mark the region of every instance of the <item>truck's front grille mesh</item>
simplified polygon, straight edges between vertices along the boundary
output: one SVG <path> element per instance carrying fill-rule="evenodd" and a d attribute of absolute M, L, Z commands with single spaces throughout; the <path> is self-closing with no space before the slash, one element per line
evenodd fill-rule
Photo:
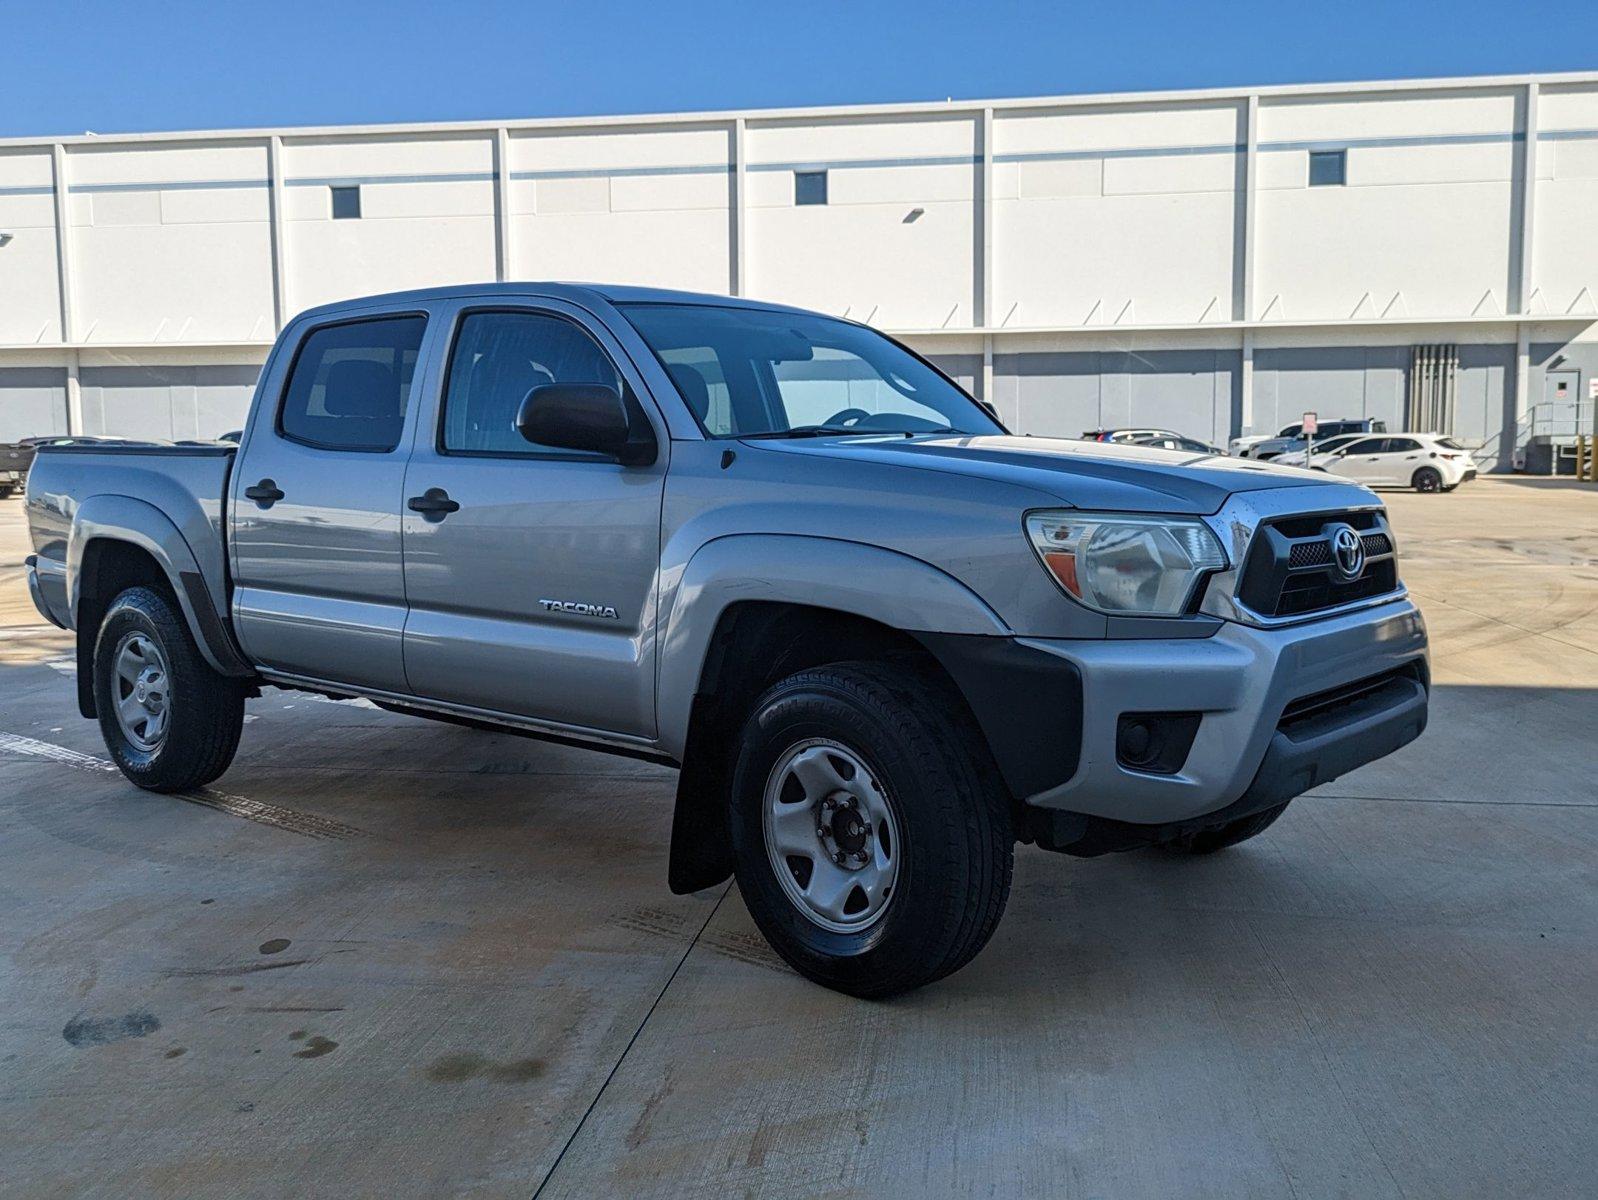
<path fill-rule="evenodd" d="M 1367 558 L 1390 554 L 1392 550 L 1392 543 L 1385 533 L 1373 533 L 1362 536 L 1362 541 Z"/>
<path fill-rule="evenodd" d="M 1319 565 L 1329 564 L 1332 558 L 1330 546 L 1325 540 L 1310 542 L 1301 542 L 1292 545 L 1290 550 L 1289 567 L 1296 569 Z"/>
<path fill-rule="evenodd" d="M 1394 543 L 1383 513 L 1366 510 L 1276 518 L 1265 521 L 1256 531 L 1241 574 L 1237 597 L 1252 611 L 1264 617 L 1293 617 L 1311 614 L 1396 591 L 1399 586 Z M 1331 539 L 1342 525 L 1357 531 L 1365 561 L 1351 577 L 1343 571 Z"/>

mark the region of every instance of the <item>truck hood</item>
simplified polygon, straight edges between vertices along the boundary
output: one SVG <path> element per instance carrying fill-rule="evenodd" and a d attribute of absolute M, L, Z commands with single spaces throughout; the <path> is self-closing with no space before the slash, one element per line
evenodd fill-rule
<path fill-rule="evenodd" d="M 1007 435 L 955 436 L 862 435 L 798 440 L 765 439 L 749 444 L 794 455 L 822 456 L 882 465 L 942 472 L 1022 486 L 1057 497 L 1066 506 L 1123 511 L 1206 515 L 1218 511 L 1228 496 L 1240 492 L 1326 484 L 1325 474 L 1217 455 L 1199 455 L 1132 445 Z"/>

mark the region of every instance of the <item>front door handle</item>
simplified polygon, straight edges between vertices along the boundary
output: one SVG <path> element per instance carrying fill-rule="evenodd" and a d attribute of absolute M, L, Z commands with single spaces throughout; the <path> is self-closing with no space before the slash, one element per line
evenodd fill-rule
<path fill-rule="evenodd" d="M 247 498 L 256 502 L 263 508 L 267 508 L 276 502 L 283 499 L 285 494 L 275 483 L 271 478 L 264 478 L 255 485 L 246 488 L 244 494 Z"/>
<path fill-rule="evenodd" d="M 428 520 L 440 521 L 447 515 L 459 510 L 460 504 L 450 498 L 444 488 L 429 488 L 423 495 L 409 498 L 407 505 L 411 511 L 421 514 Z"/>

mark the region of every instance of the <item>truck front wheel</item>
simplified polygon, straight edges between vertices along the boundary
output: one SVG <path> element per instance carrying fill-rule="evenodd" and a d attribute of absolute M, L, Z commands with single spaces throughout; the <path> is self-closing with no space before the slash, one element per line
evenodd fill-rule
<path fill-rule="evenodd" d="M 116 764 L 129 780 L 144 789 L 160 792 L 183 791 L 209 783 L 225 771 L 234 757 L 243 727 L 244 685 L 217 673 L 204 661 L 180 613 L 166 596 L 148 587 L 134 587 L 121 592 L 107 609 L 95 644 L 94 681 L 96 709 L 104 740 Z"/>
<path fill-rule="evenodd" d="M 858 997 L 885 997 L 930 983 L 959 969 L 982 949 L 996 926 L 1007 899 L 1013 864 L 1013 837 L 1007 797 L 1000 788 L 985 746 L 946 681 L 913 665 L 851 663 L 806 670 L 779 682 L 760 698 L 746 724 L 733 778 L 730 823 L 739 887 L 752 917 L 774 949 L 798 972 L 823 985 Z"/>

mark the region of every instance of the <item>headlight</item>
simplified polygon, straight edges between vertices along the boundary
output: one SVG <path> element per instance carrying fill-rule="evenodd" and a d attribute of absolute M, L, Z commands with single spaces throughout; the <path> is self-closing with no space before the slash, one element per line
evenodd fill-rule
<path fill-rule="evenodd" d="M 1227 561 L 1219 541 L 1206 524 L 1196 518 L 1110 514 L 1062 510 L 1031 513 L 1026 519 L 1026 530 L 1043 565 L 1070 596 L 1093 608 L 1110 614 L 1181 615 L 1207 574 L 1226 568 Z"/>

